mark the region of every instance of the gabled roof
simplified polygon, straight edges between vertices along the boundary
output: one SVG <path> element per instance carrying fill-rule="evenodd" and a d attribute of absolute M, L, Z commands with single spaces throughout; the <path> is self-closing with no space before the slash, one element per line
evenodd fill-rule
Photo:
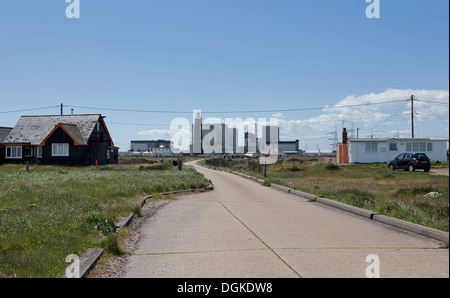
<path fill-rule="evenodd" d="M 5 144 L 20 144 L 41 145 L 46 139 L 56 128 L 58 126 L 63 128 L 75 142 L 81 145 L 87 144 L 89 138 L 98 121 L 102 118 L 101 114 L 87 114 L 83 115 L 60 115 L 38 116 L 22 116 L 14 127 L 4 141 Z"/>

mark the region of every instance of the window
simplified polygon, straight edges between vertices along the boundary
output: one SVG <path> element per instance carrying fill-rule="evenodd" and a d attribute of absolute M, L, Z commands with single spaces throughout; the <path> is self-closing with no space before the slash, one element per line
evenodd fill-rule
<path fill-rule="evenodd" d="M 378 143 L 374 142 L 369 142 L 371 143 L 366 143 L 365 146 L 365 152 L 368 153 L 377 153 L 377 147 Z"/>
<path fill-rule="evenodd" d="M 389 150 L 392 151 L 398 151 L 397 143 L 389 143 Z"/>
<path fill-rule="evenodd" d="M 421 142 L 417 143 L 413 143 L 413 151 L 419 151 L 424 152 L 426 149 L 426 143 L 424 142 Z"/>
<path fill-rule="evenodd" d="M 432 143 L 419 142 L 416 142 L 412 143 L 406 143 L 406 151 L 412 152 L 410 151 L 417 152 L 423 152 L 428 151 L 428 152 L 432 151 Z"/>
<path fill-rule="evenodd" d="M 36 146 L 36 157 L 38 158 L 42 158 L 43 156 L 43 148 L 42 146 L 38 146 L 37 148 Z"/>
<path fill-rule="evenodd" d="M 31 147 L 25 147 L 24 149 L 24 153 L 25 157 L 32 157 L 33 155 L 33 148 Z"/>
<path fill-rule="evenodd" d="M 6 147 L 6 158 L 13 159 L 18 159 L 22 158 L 22 147 L 18 146 L 20 147 L 13 146 L 10 146 Z"/>
<path fill-rule="evenodd" d="M 69 144 L 67 143 L 56 143 L 52 144 L 52 156 L 69 156 Z"/>
<path fill-rule="evenodd" d="M 412 151 L 412 143 L 406 143 L 406 151 Z"/>

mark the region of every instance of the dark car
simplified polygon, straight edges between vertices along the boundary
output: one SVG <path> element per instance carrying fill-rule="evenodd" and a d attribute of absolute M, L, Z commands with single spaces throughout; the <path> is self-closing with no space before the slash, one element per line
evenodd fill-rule
<path fill-rule="evenodd" d="M 429 157 L 424 153 L 402 153 L 389 163 L 388 167 L 392 170 L 401 169 L 408 170 L 413 173 L 416 169 L 422 169 L 426 172 L 430 172 L 431 164 Z"/>

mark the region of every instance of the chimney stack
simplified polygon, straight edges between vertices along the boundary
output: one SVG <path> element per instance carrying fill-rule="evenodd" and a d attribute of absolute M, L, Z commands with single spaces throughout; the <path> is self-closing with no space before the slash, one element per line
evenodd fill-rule
<path fill-rule="evenodd" d="M 347 144 L 348 138 L 346 128 L 343 128 L 342 137 L 342 142 L 343 144 Z"/>

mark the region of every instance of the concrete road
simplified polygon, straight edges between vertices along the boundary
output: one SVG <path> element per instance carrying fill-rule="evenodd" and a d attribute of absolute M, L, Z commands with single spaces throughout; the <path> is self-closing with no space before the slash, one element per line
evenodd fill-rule
<path fill-rule="evenodd" d="M 137 249 L 129 259 L 124 277 L 233 278 L 262 278 L 297 277 L 314 278 L 339 277 L 366 278 L 366 273 L 386 278 L 395 277 L 449 277 L 449 249 L 439 249 L 442 243 L 327 206 L 259 184 L 232 174 L 210 170 L 194 165 L 197 169 L 213 182 L 215 189 L 210 192 L 185 195 L 161 209 L 142 226 L 143 237 Z"/>

